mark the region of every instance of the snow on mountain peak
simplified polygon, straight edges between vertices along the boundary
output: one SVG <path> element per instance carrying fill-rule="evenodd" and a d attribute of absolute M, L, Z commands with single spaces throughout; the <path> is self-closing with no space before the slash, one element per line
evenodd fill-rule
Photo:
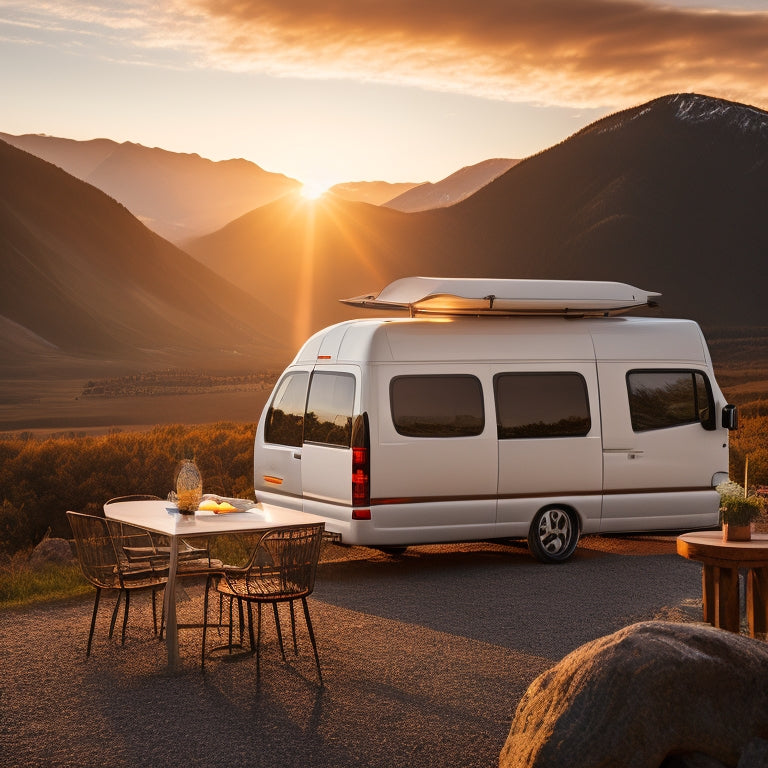
<path fill-rule="evenodd" d="M 675 116 L 678 120 L 693 124 L 702 124 L 716 121 L 744 134 L 759 134 L 768 136 L 768 114 L 762 110 L 747 105 L 731 102 L 716 98 L 694 94 L 678 94 L 670 99 L 670 104 L 676 107 Z"/>

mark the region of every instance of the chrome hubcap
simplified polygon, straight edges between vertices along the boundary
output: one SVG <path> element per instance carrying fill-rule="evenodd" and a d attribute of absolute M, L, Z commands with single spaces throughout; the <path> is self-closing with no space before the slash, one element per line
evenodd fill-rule
<path fill-rule="evenodd" d="M 553 555 L 560 553 L 568 546 L 572 535 L 572 528 L 569 515 L 559 508 L 544 511 L 540 519 L 538 527 L 538 537 L 544 551 Z"/>

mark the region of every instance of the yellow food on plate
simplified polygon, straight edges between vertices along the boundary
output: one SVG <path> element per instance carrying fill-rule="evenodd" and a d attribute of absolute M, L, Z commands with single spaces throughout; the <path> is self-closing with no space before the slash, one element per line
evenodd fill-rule
<path fill-rule="evenodd" d="M 218 503 L 214 500 L 203 500 L 199 505 L 198 509 L 202 511 L 215 511 L 218 507 Z"/>
<path fill-rule="evenodd" d="M 238 511 L 237 508 L 227 502 L 220 502 L 214 510 L 215 513 L 222 513 L 233 512 Z"/>

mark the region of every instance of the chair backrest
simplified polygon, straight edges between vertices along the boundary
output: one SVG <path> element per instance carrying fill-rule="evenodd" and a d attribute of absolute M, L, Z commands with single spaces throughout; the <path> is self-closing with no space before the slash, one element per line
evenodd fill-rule
<path fill-rule="evenodd" d="M 88 581 L 99 588 L 115 588 L 120 586 L 119 562 L 117 553 L 106 520 L 100 517 L 69 511 L 67 516 L 74 535 L 81 571 Z"/>
<path fill-rule="evenodd" d="M 107 518 L 107 526 L 114 543 L 116 553 L 122 565 L 126 565 L 140 561 L 148 561 L 152 558 L 158 556 L 158 550 L 152 535 L 146 530 L 130 524 Z"/>
<path fill-rule="evenodd" d="M 279 586 L 279 592 L 284 596 L 299 596 L 311 594 L 313 589 L 324 529 L 324 523 L 319 523 L 277 528 L 269 531 L 262 537 L 259 547 L 260 552 L 253 564 L 253 575 L 258 578 L 260 570 L 266 568 Z"/>

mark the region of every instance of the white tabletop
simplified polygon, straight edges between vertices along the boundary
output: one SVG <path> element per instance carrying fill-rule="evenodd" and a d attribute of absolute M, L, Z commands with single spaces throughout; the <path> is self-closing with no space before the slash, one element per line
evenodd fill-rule
<path fill-rule="evenodd" d="M 276 527 L 324 522 L 323 518 L 303 512 L 263 503 L 256 503 L 249 511 L 219 514 L 209 511 L 197 511 L 193 514 L 181 514 L 174 503 L 161 500 L 142 500 L 140 501 L 127 501 L 104 505 L 104 511 L 107 518 L 134 525 L 155 533 L 176 537 L 208 536 L 213 534 L 260 530 Z"/>

